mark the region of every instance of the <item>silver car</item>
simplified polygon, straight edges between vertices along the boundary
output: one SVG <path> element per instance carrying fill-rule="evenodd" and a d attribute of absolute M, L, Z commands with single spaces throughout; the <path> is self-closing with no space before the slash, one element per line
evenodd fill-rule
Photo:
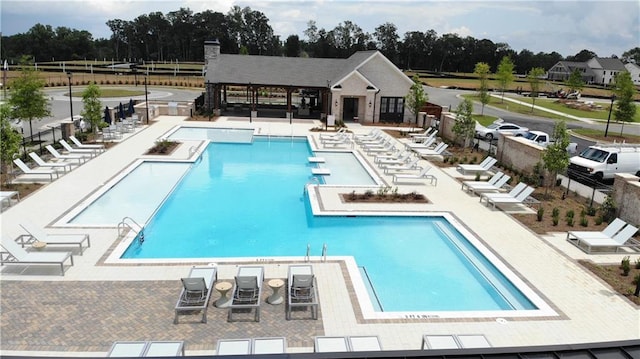
<path fill-rule="evenodd" d="M 498 120 L 486 127 L 480 126 L 476 126 L 476 137 L 483 138 L 489 141 L 491 141 L 496 138 L 498 133 L 509 134 L 516 136 L 522 136 L 529 131 L 529 129 L 512 123 L 503 122 L 500 120 Z"/>

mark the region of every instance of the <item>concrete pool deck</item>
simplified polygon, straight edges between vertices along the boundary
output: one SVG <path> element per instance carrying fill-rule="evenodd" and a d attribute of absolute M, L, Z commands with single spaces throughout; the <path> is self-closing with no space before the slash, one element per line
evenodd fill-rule
<path fill-rule="evenodd" d="M 578 264 L 577 259 L 587 259 L 601 263 L 619 263 L 623 255 L 587 255 L 565 240 L 566 233 L 539 236 L 525 228 L 503 211 L 491 209 L 461 190 L 455 169 L 440 169 L 434 166 L 430 172 L 439 179 L 436 187 L 424 180 L 398 185 L 400 193 L 415 191 L 427 195 L 430 204 L 344 204 L 337 197 L 345 188 L 330 186 L 318 188 L 322 207 L 327 212 L 362 211 L 449 212 L 527 283 L 558 315 L 544 317 L 455 319 L 443 318 L 365 319 L 353 298 L 353 286 L 343 261 L 330 258 L 322 263 L 317 252 L 311 262 L 318 280 L 320 303 L 319 321 L 309 320 L 305 313 L 297 313 L 292 321 L 285 321 L 284 305 L 269 305 L 263 301 L 261 322 L 226 322 L 226 311 L 210 306 L 207 325 L 199 323 L 197 317 L 181 317 L 180 324 L 172 325 L 174 305 L 180 290 L 179 279 L 187 274 L 191 265 L 209 262 L 156 264 L 107 264 L 104 260 L 120 240 L 116 228 L 49 227 L 137 159 L 160 138 L 177 125 L 213 127 L 253 128 L 257 134 L 279 136 L 319 136 L 310 128 L 322 126 L 319 122 L 296 120 L 291 126 L 288 121 L 272 119 L 222 118 L 215 122 L 184 121 L 182 117 L 162 116 L 152 125 L 138 130 L 103 154 L 38 190 L 2 212 L 1 217 L 3 239 L 13 239 L 24 233 L 18 225 L 26 219 L 46 229 L 47 233 L 90 233 L 92 245 L 81 255 L 74 255 L 74 266 L 67 268 L 64 276 L 58 275 L 56 266 L 33 266 L 9 265 L 1 268 L 0 355 L 104 356 L 113 342 L 120 340 L 185 340 L 186 355 L 214 355 L 217 339 L 282 336 L 287 338 L 289 352 L 313 352 L 313 335 L 378 335 L 385 350 L 419 350 L 423 334 L 484 334 L 493 346 L 526 346 L 640 339 L 640 310 Z M 264 262 L 265 278 L 285 278 L 288 264 Z M 232 280 L 240 263 L 219 264 L 218 280 Z M 194 142 L 181 145 L 170 157 L 186 160 L 191 157 L 190 148 L 198 144 Z M 349 123 L 349 128 L 356 133 L 368 133 L 372 128 Z M 391 186 L 391 176 L 380 172 L 381 178 Z M 361 154 L 373 166 L 373 157 Z M 265 286 L 265 297 L 271 291 Z"/>

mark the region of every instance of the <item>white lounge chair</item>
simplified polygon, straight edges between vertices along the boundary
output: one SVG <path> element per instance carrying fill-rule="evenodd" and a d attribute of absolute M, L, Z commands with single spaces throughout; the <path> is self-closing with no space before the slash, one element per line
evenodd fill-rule
<path fill-rule="evenodd" d="M 68 260 L 70 261 L 70 265 L 73 265 L 73 257 L 71 252 L 48 252 L 44 253 L 38 252 L 28 252 L 14 241 L 3 239 L 1 245 L 5 250 L 0 252 L 0 265 L 9 264 L 16 264 L 20 265 L 31 264 L 55 264 L 60 266 L 61 276 L 65 274 L 64 263 Z"/>
<path fill-rule="evenodd" d="M 341 134 L 346 132 L 346 127 L 341 127 L 339 130 L 330 134 L 322 134 L 322 132 L 319 136 L 321 140 L 324 139 L 335 139 L 340 138 Z"/>
<path fill-rule="evenodd" d="M 348 352 L 349 350 L 348 340 L 347 337 L 335 336 L 319 336 L 314 338 L 314 352 Z"/>
<path fill-rule="evenodd" d="M 430 136 L 431 131 L 435 128 L 432 127 L 428 127 L 425 131 L 418 133 L 409 133 L 408 135 L 410 139 L 414 142 L 417 142 L 422 141 Z"/>
<path fill-rule="evenodd" d="M 488 200 L 489 197 L 493 198 L 514 197 L 516 196 L 523 190 L 527 187 L 526 183 L 522 182 L 519 182 L 516 186 L 511 189 L 508 193 L 484 193 L 480 194 L 480 202 L 483 202 L 483 200 Z"/>
<path fill-rule="evenodd" d="M 221 339 L 217 341 L 216 355 L 251 355 L 251 348 L 252 340 L 248 338 L 246 339 Z"/>
<path fill-rule="evenodd" d="M 460 344 L 454 335 L 423 335 L 422 346 L 422 350 L 429 349 L 435 350 L 442 349 L 457 349 L 461 348 Z"/>
<path fill-rule="evenodd" d="M 492 196 L 487 197 L 487 205 L 492 204 L 494 208 L 499 204 L 522 204 L 534 191 L 536 189 L 530 186 L 528 186 L 521 191 L 516 197 L 506 196 L 504 197 L 500 196 L 490 197 Z M 492 195 L 492 193 L 488 193 L 487 195 Z"/>
<path fill-rule="evenodd" d="M 255 310 L 254 319 L 256 322 L 260 322 L 260 310 L 262 291 L 262 287 L 264 280 L 264 268 L 261 266 L 240 266 L 236 275 L 235 280 L 232 299 L 228 308 L 228 322 L 233 321 L 233 314 L 234 310 Z"/>
<path fill-rule="evenodd" d="M 484 348 L 491 347 L 491 345 L 485 336 L 481 334 L 459 334 L 455 336 L 461 348 Z"/>
<path fill-rule="evenodd" d="M 106 357 L 171 357 L 184 356 L 184 341 L 117 341 L 112 344 L 112 345 Z"/>
<path fill-rule="evenodd" d="M 251 354 L 281 354 L 286 352 L 286 348 L 287 346 L 286 342 L 286 338 L 282 337 L 268 337 L 264 338 L 254 338 L 252 341 L 251 350 Z"/>
<path fill-rule="evenodd" d="M 416 174 L 402 173 L 394 174 L 392 178 L 393 183 L 397 183 L 403 180 L 414 180 L 429 179 L 431 184 L 437 185 L 437 178 L 433 175 L 427 173 L 431 168 L 431 166 L 426 166 L 421 172 Z"/>
<path fill-rule="evenodd" d="M 12 161 L 18 166 L 18 168 L 26 175 L 45 175 L 49 176 L 51 181 L 53 181 L 53 176 L 55 175 L 57 179 L 59 176 L 57 171 L 49 169 L 37 168 L 32 169 L 27 166 L 21 159 L 17 158 Z"/>
<path fill-rule="evenodd" d="M 142 357 L 171 357 L 184 356 L 184 341 L 149 341 Z"/>
<path fill-rule="evenodd" d="M 44 146 L 56 159 L 63 160 L 77 160 L 79 165 L 87 161 L 89 157 L 85 156 L 76 154 L 62 154 L 56 150 L 53 146 L 49 145 Z"/>
<path fill-rule="evenodd" d="M 6 202 L 10 207 L 12 204 L 12 198 L 15 197 L 17 198 L 17 201 L 20 201 L 19 191 L 0 191 L 0 202 Z"/>
<path fill-rule="evenodd" d="M 423 157 L 427 157 L 441 155 L 445 151 L 448 146 L 448 144 L 442 142 L 436 146 L 433 150 L 423 149 L 425 150 L 419 149 L 415 149 L 415 150 L 419 155 Z"/>
<path fill-rule="evenodd" d="M 48 168 L 46 167 L 53 169 L 59 168 L 63 170 L 63 172 L 71 171 L 72 167 L 72 163 L 63 161 L 61 162 L 46 162 L 34 152 L 30 152 L 29 155 L 36 163 L 39 167 Z"/>
<path fill-rule="evenodd" d="M 417 150 L 420 149 L 428 149 L 432 148 L 436 140 L 436 135 L 437 131 L 431 134 L 431 135 L 420 142 L 412 143 L 405 143 L 405 146 L 409 149 Z"/>
<path fill-rule="evenodd" d="M 478 185 L 476 184 L 483 185 L 487 185 L 485 184 L 493 185 L 502 177 L 505 175 L 502 171 L 497 171 L 491 178 L 486 181 L 464 181 L 463 180 L 461 189 L 465 191 L 465 187 L 467 187 L 471 185 Z"/>
<path fill-rule="evenodd" d="M 349 347 L 350 351 L 356 352 L 361 351 L 378 351 L 383 350 L 378 336 L 349 336 L 348 339 Z"/>
<path fill-rule="evenodd" d="M 186 312 L 190 313 L 194 311 L 202 311 L 202 316 L 201 322 L 207 323 L 207 310 L 209 306 L 209 302 L 214 284 L 217 279 L 217 268 L 213 266 L 194 267 L 191 268 L 188 276 L 181 279 L 183 287 L 175 307 L 174 325 L 178 323 L 178 316 Z"/>
<path fill-rule="evenodd" d="M 615 218 L 603 231 L 567 231 L 567 240 L 573 239 L 578 240 L 584 238 L 611 238 L 618 233 L 621 229 L 627 225 L 627 223 L 619 218 Z"/>
<path fill-rule="evenodd" d="M 384 173 L 389 173 L 392 171 L 403 171 L 418 170 L 422 170 L 422 167 L 418 165 L 418 164 L 421 159 L 419 158 L 414 158 L 413 160 L 407 163 L 396 165 L 388 165 L 384 167 Z"/>
<path fill-rule="evenodd" d="M 412 152 L 406 151 L 401 154 L 402 155 L 395 157 L 397 158 L 382 158 L 378 159 L 377 156 L 375 161 L 377 162 L 379 167 L 382 168 L 389 166 L 396 165 L 402 165 L 410 161 L 413 154 Z"/>
<path fill-rule="evenodd" d="M 311 265 L 290 265 L 288 269 L 288 278 L 287 287 L 288 293 L 287 298 L 286 319 L 291 320 L 291 313 L 294 308 L 310 308 L 312 319 L 318 319 L 318 299 L 316 279 Z"/>
<path fill-rule="evenodd" d="M 578 238 L 574 241 L 569 241 L 587 253 L 591 253 L 592 249 L 597 248 L 606 248 L 610 247 L 615 249 L 616 252 L 623 248 L 630 248 L 636 250 L 640 250 L 640 242 L 632 239 L 632 237 L 638 230 L 638 228 L 632 225 L 628 224 L 612 237 L 607 238 L 603 237 L 599 238 L 590 238 L 586 237 Z"/>
<path fill-rule="evenodd" d="M 107 357 L 141 357 L 146 349 L 148 343 L 145 341 L 115 341 L 112 345 L 108 353 L 107 352 Z"/>
<path fill-rule="evenodd" d="M 477 184 L 467 184 L 467 191 L 471 192 L 474 194 L 489 192 L 497 192 L 508 182 L 511 177 L 505 174 L 498 179 L 495 183 L 491 184 L 486 183 L 482 184 L 481 183 Z"/>
<path fill-rule="evenodd" d="M 468 172 L 475 173 L 484 173 L 490 170 L 492 166 L 497 163 L 497 159 L 496 159 L 488 155 L 480 164 L 459 164 L 456 169 L 466 175 Z"/>
<path fill-rule="evenodd" d="M 97 150 L 93 149 L 82 149 L 74 148 L 67 143 L 64 139 L 60 139 L 59 142 L 67 152 L 69 154 L 77 154 L 85 156 L 93 157 L 97 156 L 98 152 Z"/>
<path fill-rule="evenodd" d="M 84 249 L 90 247 L 90 238 L 88 234 L 46 234 L 42 229 L 30 222 L 24 222 L 19 225 L 30 235 L 18 237 L 18 243 L 22 245 L 23 249 L 26 244 L 31 244 L 35 242 L 42 242 L 48 245 L 70 245 L 79 247 L 80 254 L 82 254 Z M 86 248 L 84 245 L 86 241 Z"/>
<path fill-rule="evenodd" d="M 84 144 L 74 136 L 72 134 L 69 138 L 74 144 L 77 148 L 82 149 L 93 149 L 98 151 L 99 152 L 104 152 L 105 150 L 105 146 L 101 144 Z"/>

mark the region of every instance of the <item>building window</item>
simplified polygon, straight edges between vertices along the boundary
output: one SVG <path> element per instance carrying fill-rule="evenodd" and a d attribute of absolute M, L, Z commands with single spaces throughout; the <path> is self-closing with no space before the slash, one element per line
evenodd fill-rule
<path fill-rule="evenodd" d="M 380 108 L 381 113 L 404 113 L 404 99 L 401 97 L 381 97 L 381 110 Z"/>

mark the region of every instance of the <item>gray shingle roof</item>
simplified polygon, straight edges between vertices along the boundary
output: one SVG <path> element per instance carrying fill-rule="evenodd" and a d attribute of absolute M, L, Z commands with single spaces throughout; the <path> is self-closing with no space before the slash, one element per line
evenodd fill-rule
<path fill-rule="evenodd" d="M 224 84 L 238 84 L 279 85 L 283 86 L 294 85 L 304 87 L 327 87 L 328 82 L 332 85 L 354 70 L 368 58 L 374 55 L 377 51 L 360 51 L 345 59 L 311 58 L 240 55 L 220 54 L 216 65 L 206 76 L 207 81 Z"/>
<path fill-rule="evenodd" d="M 595 58 L 596 61 L 600 64 L 601 68 L 605 70 L 624 71 L 625 69 L 624 65 L 620 59 L 614 58 Z"/>

